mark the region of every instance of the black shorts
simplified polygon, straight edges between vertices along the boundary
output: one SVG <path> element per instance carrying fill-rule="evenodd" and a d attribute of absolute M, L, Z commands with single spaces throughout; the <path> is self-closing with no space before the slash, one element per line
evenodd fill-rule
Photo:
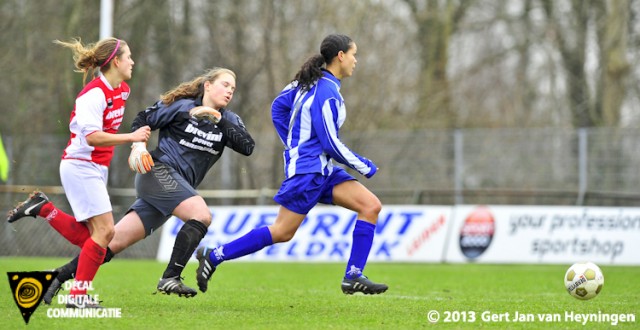
<path fill-rule="evenodd" d="M 137 174 L 135 178 L 135 183 L 137 198 L 127 212 L 135 210 L 142 221 L 147 236 L 160 227 L 170 218 L 173 211 L 180 203 L 189 198 L 198 195 L 195 189 L 173 168 L 165 164 L 156 162 L 151 171 L 145 174 Z"/>

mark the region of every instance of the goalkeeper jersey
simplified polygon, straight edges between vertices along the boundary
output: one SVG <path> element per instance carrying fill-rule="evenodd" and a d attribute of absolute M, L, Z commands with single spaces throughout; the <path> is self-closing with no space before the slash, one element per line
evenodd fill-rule
<path fill-rule="evenodd" d="M 344 101 L 339 91 L 342 82 L 328 71 L 323 70 L 323 76 L 307 91 L 301 91 L 295 81 L 285 87 L 272 103 L 272 120 L 278 135 L 284 145 L 285 149 L 283 153 L 285 177 L 289 178 L 297 174 L 318 173 L 329 175 L 333 169 L 332 159 L 357 171 L 368 178 L 374 175 L 377 169 L 373 162 L 355 153 L 341 142 L 338 132 L 346 117 L 346 109 Z"/>
<path fill-rule="evenodd" d="M 247 156 L 252 153 L 255 143 L 247 131 L 243 122 L 239 116 L 233 112 L 225 109 L 219 109 L 223 117 L 217 125 L 205 119 L 197 119 L 188 114 L 192 108 L 202 105 L 202 98 L 195 99 L 185 98 L 166 105 L 159 101 L 154 105 L 139 113 L 132 124 L 132 131 L 148 124 L 152 130 L 159 130 L 157 149 L 150 152 L 154 160 L 168 165 L 172 167 L 195 188 L 200 184 L 208 171 L 222 155 L 225 147 L 229 147 L 238 152 Z"/>
<path fill-rule="evenodd" d="M 125 105 L 130 93 L 130 88 L 124 80 L 118 87 L 113 88 L 101 73 L 83 88 L 76 98 L 74 109 L 71 114 L 69 128 L 71 133 L 69 142 L 62 155 L 62 159 L 74 159 L 90 161 L 105 166 L 109 166 L 113 155 L 114 146 L 91 146 L 87 143 L 86 136 L 99 131 L 116 134 L 123 120 Z"/>

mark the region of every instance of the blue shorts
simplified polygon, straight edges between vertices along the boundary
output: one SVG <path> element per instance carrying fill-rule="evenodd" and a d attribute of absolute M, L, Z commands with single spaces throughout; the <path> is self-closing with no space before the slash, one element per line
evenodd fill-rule
<path fill-rule="evenodd" d="M 318 173 L 298 174 L 283 181 L 281 186 L 274 199 L 277 203 L 298 214 L 307 214 L 317 203 L 329 204 L 333 204 L 333 188 L 337 185 L 346 181 L 355 180 L 355 178 L 340 167 L 334 167 L 332 172 L 328 177 Z"/>

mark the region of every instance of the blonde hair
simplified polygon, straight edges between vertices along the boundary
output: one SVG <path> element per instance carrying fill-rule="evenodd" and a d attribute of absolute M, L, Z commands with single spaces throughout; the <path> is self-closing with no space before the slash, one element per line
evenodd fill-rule
<path fill-rule="evenodd" d="M 202 75 L 188 82 L 183 82 L 176 87 L 168 91 L 160 96 L 160 100 L 165 104 L 168 105 L 180 99 L 187 98 L 196 98 L 202 96 L 204 93 L 204 84 L 206 81 L 213 82 L 217 80 L 219 76 L 225 73 L 230 74 L 236 80 L 236 75 L 232 70 L 224 68 L 214 67 Z"/>
<path fill-rule="evenodd" d="M 123 52 L 123 46 L 127 45 L 125 41 L 114 38 L 106 38 L 95 43 L 83 45 L 80 38 L 67 42 L 54 39 L 54 43 L 70 49 L 74 52 L 73 58 L 75 62 L 76 72 L 80 72 L 84 73 L 83 80 L 83 84 L 86 83 L 86 79 L 88 75 L 94 76 L 98 67 L 103 73 L 110 69 L 113 58 L 121 56 Z"/>

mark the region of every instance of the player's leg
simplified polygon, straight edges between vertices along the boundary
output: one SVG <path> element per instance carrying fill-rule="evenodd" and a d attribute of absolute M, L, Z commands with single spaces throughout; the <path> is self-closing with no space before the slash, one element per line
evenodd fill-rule
<path fill-rule="evenodd" d="M 274 224 L 254 229 L 241 237 L 228 243 L 215 248 L 201 247 L 196 251 L 196 257 L 199 262 L 196 277 L 201 292 L 207 291 L 208 282 L 219 264 L 227 260 L 232 260 L 258 251 L 273 244 L 291 240 L 309 211 L 320 199 L 321 191 L 325 178 L 319 174 L 305 174 L 294 176 L 285 180 L 274 198 L 275 201 L 281 205 Z"/>
<path fill-rule="evenodd" d="M 38 216 L 45 218 L 51 227 L 52 227 L 70 242 L 75 245 L 82 247 L 86 239 L 90 237 L 89 231 L 84 223 L 78 223 L 74 217 L 64 212 L 56 207 L 43 192 L 35 191 L 25 201 L 20 203 L 13 209 L 8 212 L 7 217 L 8 222 L 12 223 L 27 216 L 35 217 Z"/>
<path fill-rule="evenodd" d="M 108 167 L 84 161 L 70 160 L 62 160 L 60 167 L 61 181 L 75 217 L 79 221 L 85 223 L 91 235 L 83 244 L 79 258 L 75 281 L 69 296 L 75 300 L 67 304 L 68 307 L 102 307 L 96 302 L 92 301 L 87 294 L 87 288 L 95 276 L 106 255 L 106 249 L 114 234 L 114 222 L 110 200 L 107 189 Z"/>
<path fill-rule="evenodd" d="M 299 214 L 281 206 L 277 217 L 274 224 L 254 229 L 242 236 L 230 242 L 215 248 L 200 248 L 205 251 L 214 267 L 225 261 L 234 259 L 251 254 L 258 251 L 267 246 L 277 243 L 289 241 L 293 237 L 306 215 L 304 214 Z"/>
<path fill-rule="evenodd" d="M 142 199 L 137 199 L 129 209 L 125 215 L 115 226 L 115 234 L 108 246 L 103 264 L 109 262 L 116 254 L 121 252 L 125 249 L 150 235 L 157 229 L 161 227 L 169 218 Z M 74 278 L 77 269 L 79 256 L 77 256 L 72 261 L 56 269 L 58 274 L 43 297 L 43 301 L 47 304 L 51 304 L 51 302 L 62 286 L 63 283 L 70 279 Z"/>
<path fill-rule="evenodd" d="M 163 216 L 162 223 L 172 214 L 186 222 L 177 234 L 169 264 L 157 286 L 159 292 L 167 294 L 175 293 L 181 296 L 191 297 L 198 293 L 193 289 L 188 287 L 181 282 L 180 274 L 199 243 L 206 233 L 211 220 L 211 214 L 204 200 L 200 197 L 192 186 L 173 168 L 158 161 L 150 172 L 143 175 L 137 174 L 135 180 L 136 192 L 139 198 L 152 207 Z"/>
<path fill-rule="evenodd" d="M 199 287 L 202 292 L 206 292 L 208 287 L 208 283 L 219 264 L 227 260 L 231 260 L 251 254 L 273 244 L 290 241 L 304 219 L 306 215 L 296 213 L 280 205 L 279 212 L 274 224 L 254 229 L 235 240 L 215 248 L 201 247 L 196 251 L 196 257 L 199 262 L 199 266 L 196 272 L 196 277 Z"/>
<path fill-rule="evenodd" d="M 145 238 L 145 228 L 140 218 L 134 209 L 123 217 L 114 227 L 115 233 L 113 238 L 107 247 L 103 264 L 108 262 L 112 259 L 114 255 L 122 251 L 137 242 Z M 77 270 L 79 257 L 78 255 L 68 263 L 55 269 L 58 274 L 43 297 L 43 301 L 47 304 L 51 304 L 53 298 L 58 292 L 62 286 L 62 284 L 68 280 L 73 279 Z"/>
<path fill-rule="evenodd" d="M 355 292 L 362 292 L 366 294 L 378 294 L 386 291 L 388 287 L 384 284 L 375 283 L 369 280 L 363 273 L 371 248 L 378 216 L 381 209 L 381 204 L 378 198 L 363 185 L 357 181 L 353 180 L 349 180 L 335 185 L 332 192 L 333 196 L 333 203 L 351 210 L 357 213 L 358 219 L 355 225 L 350 256 L 342 283 L 342 289 L 344 293 L 351 294 Z"/>
<path fill-rule="evenodd" d="M 52 303 L 53 299 L 59 292 L 62 288 L 62 286 L 65 282 L 74 278 L 78 267 L 79 255 L 73 259 L 66 264 L 53 270 L 58 273 L 43 296 L 43 302 L 48 305 Z M 103 264 L 108 262 L 114 257 L 114 252 L 108 247 L 107 247 L 104 259 Z"/>
<path fill-rule="evenodd" d="M 130 246 L 145 238 L 146 236 L 145 228 L 142 221 L 135 210 L 126 214 L 114 227 L 115 231 L 114 237 L 109 244 L 110 249 L 114 255 L 121 252 Z"/>
<path fill-rule="evenodd" d="M 353 180 L 341 183 L 335 186 L 333 190 L 334 204 L 344 207 L 357 213 L 357 219 L 353 233 L 353 241 L 351 255 L 349 259 L 346 275 L 350 277 L 357 277 L 361 275 L 370 251 L 373 240 L 375 227 L 378 215 L 381 209 L 381 204 L 377 197 L 372 193 L 358 181 Z"/>
<path fill-rule="evenodd" d="M 87 307 L 94 308 L 101 308 L 98 302 L 92 300 L 87 294 L 87 290 L 94 278 L 100 266 L 103 262 L 106 254 L 106 249 L 110 241 L 114 235 L 114 222 L 112 212 L 101 214 L 88 219 L 86 223 L 91 233 L 91 237 L 85 242 L 80 253 L 78 261 L 78 266 L 74 283 L 69 294 L 73 301 L 67 303 L 67 307 L 74 308 L 83 308 Z"/>
<path fill-rule="evenodd" d="M 193 254 L 202 239 L 206 235 L 208 226 L 211 222 L 211 213 L 202 196 L 192 196 L 179 204 L 174 210 L 173 214 L 185 222 L 177 234 L 169 263 L 166 268 L 158 285 L 158 291 L 167 294 L 175 293 L 181 296 L 191 297 L 198 293 L 194 290 L 184 285 L 181 281 L 181 275 L 184 268 Z"/>

